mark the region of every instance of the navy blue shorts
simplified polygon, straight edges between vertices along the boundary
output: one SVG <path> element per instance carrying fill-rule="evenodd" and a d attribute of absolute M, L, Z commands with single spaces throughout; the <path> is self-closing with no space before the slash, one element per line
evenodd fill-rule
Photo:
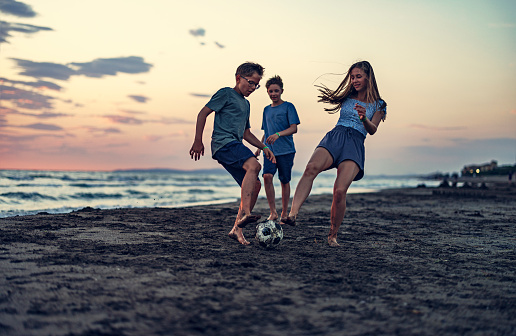
<path fill-rule="evenodd" d="M 364 144 L 365 138 L 363 134 L 352 128 L 338 125 L 326 134 L 317 147 L 322 147 L 328 150 L 333 159 L 333 164 L 327 169 L 337 168 L 339 164 L 346 160 L 352 160 L 357 164 L 360 170 L 354 179 L 354 181 L 358 181 L 364 176 L 365 154 L 365 148 Z"/>
<path fill-rule="evenodd" d="M 274 175 L 277 169 L 279 179 L 281 183 L 286 184 L 291 181 L 291 171 L 292 171 L 295 153 L 288 154 L 275 156 L 276 160 L 276 164 L 272 163 L 265 155 L 263 155 L 264 159 L 264 164 L 262 177 L 265 174 L 270 174 Z"/>
<path fill-rule="evenodd" d="M 241 142 L 237 141 L 232 141 L 221 148 L 213 155 L 213 159 L 217 160 L 231 175 L 240 186 L 245 176 L 246 172 L 243 168 L 243 164 L 251 157 L 255 157 L 254 153 Z"/>

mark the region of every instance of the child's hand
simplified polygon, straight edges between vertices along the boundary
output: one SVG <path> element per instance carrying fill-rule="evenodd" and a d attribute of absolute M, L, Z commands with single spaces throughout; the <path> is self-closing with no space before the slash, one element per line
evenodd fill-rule
<path fill-rule="evenodd" d="M 270 135 L 267 139 L 267 141 L 266 139 L 267 144 L 274 144 L 275 141 L 280 137 L 278 133 L 277 133 Z"/>
<path fill-rule="evenodd" d="M 273 153 L 269 148 L 264 148 L 266 149 L 263 149 L 265 155 L 272 163 L 276 163 L 276 161 L 275 157 Z"/>
<path fill-rule="evenodd" d="M 202 142 L 203 141 L 196 142 L 198 141 L 194 141 L 194 143 L 191 148 L 190 151 L 191 158 L 195 160 L 195 161 L 200 160 L 201 154 L 203 157 L 204 153 L 204 146 Z"/>
<path fill-rule="evenodd" d="M 259 147 L 255 152 L 255 155 L 258 159 L 261 151 L 261 150 Z"/>
<path fill-rule="evenodd" d="M 363 122 L 366 120 L 367 120 L 366 113 L 366 108 L 361 105 L 357 103 L 356 103 L 354 107 L 354 108 L 357 112 L 360 120 Z"/>

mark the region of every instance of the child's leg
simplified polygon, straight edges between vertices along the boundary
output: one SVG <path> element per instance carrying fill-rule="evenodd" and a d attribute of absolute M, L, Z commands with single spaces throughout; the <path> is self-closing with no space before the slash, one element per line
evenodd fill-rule
<path fill-rule="evenodd" d="M 261 217 L 259 216 L 251 216 L 251 210 L 254 206 L 256 202 L 259 190 L 256 191 L 258 185 L 261 185 L 258 179 L 258 175 L 261 169 L 261 165 L 254 156 L 245 161 L 243 168 L 246 172 L 241 185 L 241 203 L 236 223 L 238 227 L 242 228 L 246 226 L 247 224 L 255 222 Z"/>
<path fill-rule="evenodd" d="M 278 217 L 276 209 L 275 200 L 275 192 L 273 182 L 273 175 L 271 174 L 264 174 L 263 176 L 266 195 L 270 210 L 270 215 L 267 220 L 276 220 Z"/>
<path fill-rule="evenodd" d="M 250 212 L 252 212 L 256 203 L 259 193 L 261 189 L 261 182 L 257 179 L 255 182 L 255 186 L 252 197 L 250 207 Z M 258 216 L 259 219 L 262 216 Z"/>
<path fill-rule="evenodd" d="M 348 189 L 353 180 L 360 170 L 358 166 L 354 161 L 346 160 L 339 164 L 333 192 L 333 199 L 331 209 L 331 225 L 328 237 L 328 242 L 330 246 L 340 246 L 337 242 L 337 234 L 346 212 L 346 197 Z"/>
<path fill-rule="evenodd" d="M 282 207 L 281 218 L 286 218 L 288 214 L 288 206 L 290 198 L 290 184 L 289 182 L 287 183 L 281 183 L 282 191 Z"/>
<path fill-rule="evenodd" d="M 324 147 L 317 147 L 308 163 L 302 176 L 296 188 L 292 203 L 292 206 L 289 215 L 285 221 L 282 222 L 291 225 L 295 225 L 297 215 L 302 205 L 310 193 L 313 183 L 313 181 L 318 174 L 332 165 L 333 159 L 329 152 Z"/>
<path fill-rule="evenodd" d="M 275 201 L 275 193 L 273 181 L 274 176 L 277 170 L 277 165 L 279 162 L 281 156 L 276 156 L 276 163 L 272 163 L 268 158 L 264 156 L 263 170 L 263 174 L 264 184 L 267 199 L 270 210 L 270 215 L 267 220 L 275 220 L 278 218 Z"/>
<path fill-rule="evenodd" d="M 238 216 L 232 229 L 229 233 L 228 236 L 233 239 L 236 240 L 243 245 L 249 245 L 250 243 L 251 242 L 247 241 L 243 234 L 243 230 L 237 226 Z M 237 213 L 241 213 L 242 206 L 242 202 L 239 208 L 239 212 Z"/>

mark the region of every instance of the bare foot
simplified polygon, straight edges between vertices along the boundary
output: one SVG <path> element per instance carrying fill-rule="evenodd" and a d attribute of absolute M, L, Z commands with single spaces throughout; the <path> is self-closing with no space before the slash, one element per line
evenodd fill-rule
<path fill-rule="evenodd" d="M 278 217 L 277 213 L 272 214 L 272 212 L 268 218 L 268 220 L 270 220 L 274 221 L 278 219 Z"/>
<path fill-rule="evenodd" d="M 297 225 L 296 223 L 297 215 L 293 215 L 285 218 L 282 217 L 280 221 L 281 224 L 286 224 L 291 226 L 295 226 Z"/>
<path fill-rule="evenodd" d="M 330 247 L 339 247 L 340 245 L 339 243 L 338 245 L 337 239 L 334 237 L 328 237 L 328 243 Z"/>
<path fill-rule="evenodd" d="M 241 219 L 236 222 L 236 224 L 239 228 L 243 228 L 249 224 L 253 223 L 258 221 L 261 217 L 260 215 L 255 215 L 247 214 L 249 215 L 244 215 Z"/>
<path fill-rule="evenodd" d="M 250 243 L 250 242 L 246 240 L 241 229 L 237 229 L 233 228 L 229 233 L 228 236 L 233 239 L 237 241 L 243 245 L 249 245 Z"/>

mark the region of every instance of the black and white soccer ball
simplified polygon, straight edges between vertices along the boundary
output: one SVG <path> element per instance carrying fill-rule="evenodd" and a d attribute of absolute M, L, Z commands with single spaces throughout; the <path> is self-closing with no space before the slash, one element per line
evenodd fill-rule
<path fill-rule="evenodd" d="M 258 223 L 256 227 L 257 231 L 255 237 L 260 246 L 266 249 L 270 249 L 275 247 L 280 244 L 283 238 L 283 231 L 281 225 L 271 220 L 269 220 L 264 222 Z"/>

